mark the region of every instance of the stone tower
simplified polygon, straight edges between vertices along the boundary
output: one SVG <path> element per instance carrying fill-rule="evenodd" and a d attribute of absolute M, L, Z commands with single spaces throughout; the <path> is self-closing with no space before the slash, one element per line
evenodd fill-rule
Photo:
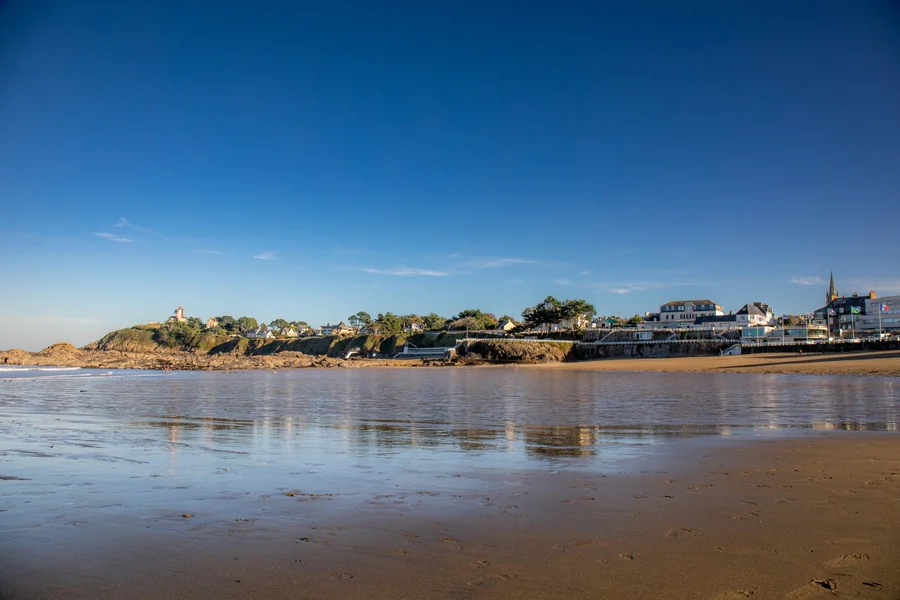
<path fill-rule="evenodd" d="M 833 271 L 830 276 L 830 281 L 829 288 L 826 294 L 826 306 L 834 300 L 838 298 L 838 294 L 835 286 L 833 276 Z"/>

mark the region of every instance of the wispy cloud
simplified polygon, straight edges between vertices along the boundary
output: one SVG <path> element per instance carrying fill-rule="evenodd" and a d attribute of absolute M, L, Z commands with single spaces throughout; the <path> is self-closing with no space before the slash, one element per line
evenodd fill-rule
<path fill-rule="evenodd" d="M 649 281 L 627 282 L 592 281 L 588 280 L 580 281 L 574 281 L 564 278 L 552 280 L 555 284 L 582 288 L 619 295 L 626 295 L 634 292 L 692 286 L 711 286 L 709 282 L 695 281 Z"/>
<path fill-rule="evenodd" d="M 510 257 L 495 257 L 491 258 L 473 258 L 463 263 L 464 267 L 472 269 L 490 269 L 518 265 L 532 265 L 539 264 L 539 261 L 527 259 Z"/>
<path fill-rule="evenodd" d="M 215 255 L 221 255 L 225 254 L 224 252 L 216 250 L 208 249 L 199 249 L 195 251 L 200 254 Z"/>
<path fill-rule="evenodd" d="M 630 283 L 621 283 L 610 285 L 606 284 L 601 286 L 607 292 L 619 295 L 623 295 L 643 291 L 695 286 L 700 287 L 714 287 L 714 285 L 708 282 L 698 281 L 645 281 Z"/>
<path fill-rule="evenodd" d="M 118 236 L 114 234 L 101 232 L 94 232 L 93 235 L 111 241 L 121 243 L 132 243 L 134 240 L 127 238 Z"/>
<path fill-rule="evenodd" d="M 130 231 L 134 231 L 147 234 L 151 234 L 156 236 L 163 237 L 158 232 L 153 229 L 140 226 L 133 223 L 123 216 L 118 218 L 118 221 L 112 226 L 116 228 L 124 228 Z"/>
<path fill-rule="evenodd" d="M 819 285 L 824 284 L 824 281 L 818 276 L 792 276 L 790 279 L 790 283 L 799 285 L 808 286 Z"/>
<path fill-rule="evenodd" d="M 381 269 L 365 267 L 360 270 L 368 273 L 380 275 L 401 276 L 407 277 L 414 276 L 444 277 L 450 274 L 445 271 L 430 270 L 426 269 L 405 267 L 401 267 L 389 269 Z"/>
<path fill-rule="evenodd" d="M 262 252 L 253 255 L 252 258 L 259 260 L 264 260 L 269 261 L 276 260 L 276 256 L 274 252 Z"/>

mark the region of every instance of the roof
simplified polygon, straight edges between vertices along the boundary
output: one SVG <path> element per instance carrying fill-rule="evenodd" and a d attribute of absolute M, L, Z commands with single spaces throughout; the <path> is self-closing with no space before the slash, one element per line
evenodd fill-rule
<path fill-rule="evenodd" d="M 741 315 L 745 314 L 766 317 L 768 316 L 766 312 L 755 303 L 747 304 L 742 307 L 738 310 L 736 314 Z"/>
<path fill-rule="evenodd" d="M 834 299 L 825 306 L 815 310 L 816 313 L 823 313 L 829 309 L 837 309 L 850 306 L 859 307 L 864 311 L 866 304 L 866 300 L 870 300 L 868 296 L 853 296 L 849 297 L 842 297 Z"/>
<path fill-rule="evenodd" d="M 678 300 L 667 302 L 661 306 L 670 306 L 681 305 L 689 303 L 696 305 L 699 304 L 717 304 L 709 299 L 695 299 L 693 300 Z"/>
<path fill-rule="evenodd" d="M 708 316 L 703 316 L 695 318 L 695 324 L 716 323 L 721 323 L 736 322 L 736 315 L 712 315 Z"/>

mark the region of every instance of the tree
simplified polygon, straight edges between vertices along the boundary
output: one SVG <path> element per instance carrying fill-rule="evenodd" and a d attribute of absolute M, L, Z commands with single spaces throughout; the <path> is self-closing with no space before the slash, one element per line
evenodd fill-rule
<path fill-rule="evenodd" d="M 485 313 L 478 309 L 467 309 L 449 318 L 448 329 L 460 330 L 464 329 L 477 330 L 493 329 L 497 327 L 498 322 L 493 313 Z"/>
<path fill-rule="evenodd" d="M 636 314 L 634 316 L 629 319 L 628 318 L 627 324 L 630 325 L 636 325 L 644 322 L 644 318 Z"/>
<path fill-rule="evenodd" d="M 240 333 L 245 333 L 250 330 L 258 328 L 258 323 L 256 319 L 252 317 L 242 316 L 237 321 L 237 328 Z"/>
<path fill-rule="evenodd" d="M 560 310 L 560 321 L 568 321 L 572 324 L 572 328 L 578 330 L 583 329 L 597 313 L 596 309 L 593 305 L 582 299 L 567 300 L 562 303 Z"/>
<path fill-rule="evenodd" d="M 549 330 L 552 325 L 557 324 L 563 320 L 563 303 L 552 296 L 547 296 L 544 300 L 533 307 L 529 307 L 524 310 L 522 314 L 525 324 L 532 329 L 543 329 L 545 325 Z"/>
<path fill-rule="evenodd" d="M 460 331 L 464 330 L 475 331 L 483 329 L 481 321 L 473 317 L 465 317 L 449 321 L 447 326 L 449 330 L 456 331 Z"/>
<path fill-rule="evenodd" d="M 188 317 L 187 326 L 192 329 L 201 329 L 203 325 L 202 321 L 196 317 Z"/>
<path fill-rule="evenodd" d="M 436 314 L 432 312 L 424 316 L 424 324 L 426 329 L 432 331 L 443 329 L 447 323 L 447 319 Z"/>
<path fill-rule="evenodd" d="M 230 333 L 234 332 L 238 328 L 237 322 L 233 317 L 229 315 L 214 317 L 217 322 L 219 327 Z"/>
<path fill-rule="evenodd" d="M 403 325 L 400 317 L 390 312 L 383 314 L 378 314 L 373 324 L 374 327 L 378 333 L 393 334 L 402 332 Z"/>
<path fill-rule="evenodd" d="M 400 316 L 402 327 L 404 331 L 410 330 L 413 324 L 419 323 L 424 327 L 424 319 L 420 316 L 413 314 Z"/>
<path fill-rule="evenodd" d="M 361 311 L 348 317 L 348 321 L 351 326 L 359 330 L 368 329 L 372 323 L 372 318 L 370 314 L 364 311 Z"/>
<path fill-rule="evenodd" d="M 269 328 L 275 330 L 282 331 L 290 327 L 290 323 L 283 318 L 275 319 L 269 323 Z"/>

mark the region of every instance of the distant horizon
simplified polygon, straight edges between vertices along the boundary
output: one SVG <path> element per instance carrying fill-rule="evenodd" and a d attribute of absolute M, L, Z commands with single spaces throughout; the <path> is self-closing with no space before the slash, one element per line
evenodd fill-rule
<path fill-rule="evenodd" d="M 729 309 L 760 300 L 780 314 L 802 314 L 820 307 L 831 270 L 841 294 L 900 294 L 896 224 L 900 208 L 900 4 L 890 0 L 727 3 L 703 0 L 685 6 L 661 0 L 621 3 L 434 5 L 403 1 L 387 6 L 298 5 L 271 0 L 261 6 L 224 2 L 152 3 L 91 2 L 90 10 L 63 0 L 7 0 L 0 9 L 0 177 L 3 184 L 3 219 L 0 223 L 0 348 L 32 348 L 63 340 L 82 346 L 115 329 L 158 320 L 180 303 L 193 314 L 334 322 L 358 311 L 454 314 L 469 307 L 514 316 L 545 297 L 584 298 L 602 314 L 639 315 L 673 299 L 707 297 Z"/>

